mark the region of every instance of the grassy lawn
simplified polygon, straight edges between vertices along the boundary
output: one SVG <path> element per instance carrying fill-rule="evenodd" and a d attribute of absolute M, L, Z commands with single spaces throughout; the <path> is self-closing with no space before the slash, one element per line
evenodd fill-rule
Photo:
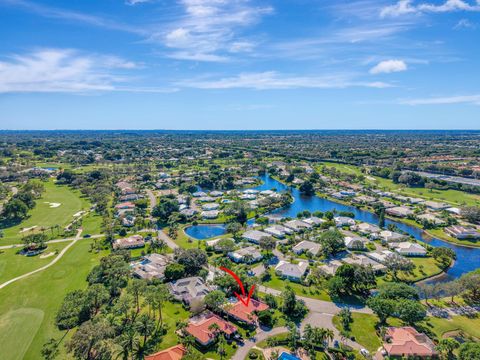
<path fill-rule="evenodd" d="M 263 283 L 264 286 L 272 288 L 278 290 L 283 291 L 288 284 L 294 291 L 297 295 L 327 301 L 332 301 L 328 294 L 325 290 L 319 290 L 314 287 L 308 287 L 298 283 L 283 279 L 279 277 L 274 273 L 273 269 L 270 270 L 271 277 L 269 281 Z"/>
<path fill-rule="evenodd" d="M 162 312 L 164 323 L 168 329 L 166 334 L 158 345 L 157 350 L 158 351 L 171 347 L 178 344 L 178 338 L 175 333 L 176 329 L 176 322 L 182 320 L 188 319 L 190 315 L 188 311 L 184 309 L 181 303 L 173 302 L 167 302 L 163 309 L 163 314 Z"/>
<path fill-rule="evenodd" d="M 20 248 L 15 248 L 11 249 L 7 249 L 0 253 L 0 283 L 2 283 L 18 276 L 29 272 L 49 263 L 54 259 L 56 255 L 43 258 L 40 258 L 40 255 L 29 257 L 17 254 Z M 68 241 L 60 243 L 50 244 L 47 249 L 43 253 L 45 255 L 56 251 L 60 252 L 64 247 L 68 245 Z"/>
<path fill-rule="evenodd" d="M 372 353 L 375 353 L 382 344 L 382 340 L 378 335 L 375 327 L 378 322 L 378 317 L 374 315 L 358 313 L 352 313 L 352 319 L 350 335 L 355 338 L 355 341 L 359 343 Z M 341 332 L 343 329 L 339 315 L 334 315 L 333 322 L 335 326 Z M 389 319 L 388 325 L 393 326 L 400 326 L 401 322 L 397 319 Z"/>
<path fill-rule="evenodd" d="M 480 241 L 477 239 L 458 239 L 450 236 L 446 234 L 443 230 L 444 229 L 430 229 L 425 231 L 433 237 L 437 237 L 446 241 L 457 244 L 467 246 L 476 247 L 480 247 Z"/>
<path fill-rule="evenodd" d="M 52 267 L 10 285 L 0 291 L 0 340 L 1 358 L 5 360 L 29 359 L 36 360 L 40 358 L 40 351 L 44 343 L 50 338 L 60 339 L 66 333 L 57 329 L 54 322 L 55 314 L 67 292 L 86 287 L 86 277 L 91 268 L 96 265 L 105 253 L 94 254 L 88 252 L 90 241 L 82 240 L 76 244 Z M 68 358 L 64 352 L 62 343 L 60 347 L 62 352 L 58 357 L 63 359 Z"/>
<path fill-rule="evenodd" d="M 478 341 L 480 341 L 480 318 L 469 318 L 462 316 L 454 316 L 450 319 L 445 319 L 433 317 L 428 318 L 428 320 L 422 324 L 425 328 L 430 329 L 438 338 L 442 338 L 444 334 L 451 332 L 461 331 L 473 337 Z"/>
<path fill-rule="evenodd" d="M 439 264 L 436 260 L 431 257 L 418 257 L 414 258 L 409 258 L 416 266 L 411 275 L 402 272 L 398 274 L 399 280 L 410 282 L 416 282 L 429 277 L 439 274 L 443 271 Z M 385 282 L 391 282 L 392 280 L 388 274 L 377 279 L 377 284 L 381 284 Z"/>
<path fill-rule="evenodd" d="M 62 229 L 73 220 L 73 215 L 80 211 L 89 207 L 89 203 L 86 199 L 81 197 L 79 193 L 65 186 L 55 185 L 53 181 L 44 182 L 45 187 L 45 191 L 41 199 L 37 200 L 35 208 L 30 212 L 30 216 L 19 224 L 3 229 L 4 233 L 4 238 L 0 240 L 1 245 L 15 244 L 21 242 L 21 236 L 31 233 L 29 232 L 19 233 L 24 228 L 30 228 L 36 226 L 33 231 L 37 231 L 43 228 L 49 228 L 58 224 Z M 50 203 L 60 203 L 61 205 L 57 207 L 50 207 Z M 45 233 L 51 235 L 50 230 Z"/>
<path fill-rule="evenodd" d="M 92 235 L 101 233 L 102 217 L 98 214 L 94 212 L 90 212 L 82 218 L 82 222 L 83 234 L 88 234 Z"/>

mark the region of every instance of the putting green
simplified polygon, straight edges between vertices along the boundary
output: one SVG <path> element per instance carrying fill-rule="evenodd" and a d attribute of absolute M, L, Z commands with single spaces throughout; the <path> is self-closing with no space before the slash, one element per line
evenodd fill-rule
<path fill-rule="evenodd" d="M 26 352 L 36 334 L 39 329 L 44 317 L 44 313 L 42 310 L 33 308 L 22 308 L 10 311 L 0 317 L 0 334 L 3 334 L 0 338 L 0 349 L 2 349 L 2 359 L 7 360 L 19 360 L 23 359 Z M 3 351 L 7 349 L 15 349 L 15 351 Z"/>

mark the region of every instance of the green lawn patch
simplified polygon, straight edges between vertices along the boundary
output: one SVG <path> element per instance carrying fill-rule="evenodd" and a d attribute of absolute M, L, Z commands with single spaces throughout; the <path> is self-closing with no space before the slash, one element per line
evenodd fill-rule
<path fill-rule="evenodd" d="M 446 319 L 433 317 L 429 317 L 428 321 L 424 322 L 424 326 L 432 331 L 439 339 L 443 337 L 443 335 L 449 332 L 456 331 L 461 331 L 473 337 L 478 341 L 480 341 L 480 318 L 470 318 L 463 316 L 454 316 L 450 319 Z"/>
<path fill-rule="evenodd" d="M 382 345 L 382 341 L 377 332 L 376 325 L 378 322 L 378 317 L 374 315 L 359 313 L 352 313 L 353 322 L 351 324 L 350 336 L 354 337 L 356 342 L 357 342 L 363 346 L 372 353 L 376 352 L 378 348 Z M 335 326 L 341 332 L 343 329 L 339 315 L 334 315 L 333 322 Z M 389 319 L 388 325 L 393 326 L 400 326 L 401 322 L 397 319 Z"/>
<path fill-rule="evenodd" d="M 57 225 L 62 229 L 73 220 L 73 215 L 83 210 L 87 210 L 89 206 L 89 202 L 85 198 L 81 197 L 80 193 L 66 186 L 57 185 L 51 180 L 44 183 L 45 187 L 45 191 L 40 199 L 37 200 L 35 208 L 29 213 L 29 217 L 17 225 L 3 229 L 4 233 L 4 238 L 0 240 L 1 245 L 20 243 L 22 236 L 32 232 L 28 231 L 21 233 L 22 229 L 33 228 L 31 231 L 39 231 L 43 228 L 48 229 Z M 50 236 L 54 236 L 58 230 L 51 231 L 47 229 L 46 234 Z M 52 204 L 60 204 L 60 206 L 52 207 Z"/>
<path fill-rule="evenodd" d="M 66 293 L 76 289 L 86 288 L 86 277 L 91 269 L 99 262 L 100 257 L 105 256 L 105 252 L 95 253 L 88 253 L 91 240 L 81 240 L 70 249 L 66 253 L 55 265 L 43 271 L 9 285 L 0 291 L 0 312 L 3 321 L 0 327 L 0 339 L 8 339 L 11 333 L 16 333 L 15 341 L 5 342 L 1 347 L 1 360 L 8 360 L 17 359 L 18 354 L 23 354 L 21 358 L 27 360 L 39 360 L 42 346 L 50 338 L 60 339 L 66 332 L 57 330 L 55 323 L 55 315 Z M 35 309 L 35 314 L 43 313 L 43 319 L 38 315 L 33 315 L 32 326 L 28 325 L 28 315 L 25 319 L 8 316 L 3 319 L 4 314 L 16 314 L 29 313 L 29 309 Z M 62 342 L 59 358 L 63 359 L 67 358 Z M 34 326 L 37 321 L 41 324 Z"/>

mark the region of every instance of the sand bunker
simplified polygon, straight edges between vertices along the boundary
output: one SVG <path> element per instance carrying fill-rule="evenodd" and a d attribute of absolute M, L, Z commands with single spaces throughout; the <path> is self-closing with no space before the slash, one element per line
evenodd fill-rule
<path fill-rule="evenodd" d="M 55 255 L 55 252 L 48 252 L 50 253 L 39 255 L 41 256 L 38 258 L 44 259 L 42 258 L 47 258 L 52 256 Z"/>
<path fill-rule="evenodd" d="M 27 232 L 36 228 L 37 227 L 36 225 L 28 228 L 25 228 L 20 231 L 20 233 Z"/>
<path fill-rule="evenodd" d="M 62 204 L 60 203 L 45 202 L 43 203 L 49 204 L 50 208 L 56 208 L 60 206 Z"/>
<path fill-rule="evenodd" d="M 80 211 L 76 213 L 72 216 L 74 217 L 78 217 L 84 214 L 86 212 L 84 211 Z"/>

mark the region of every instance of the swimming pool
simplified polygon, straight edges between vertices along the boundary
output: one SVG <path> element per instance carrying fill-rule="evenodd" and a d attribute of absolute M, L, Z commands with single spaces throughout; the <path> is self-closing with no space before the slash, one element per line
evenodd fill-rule
<path fill-rule="evenodd" d="M 286 352 L 283 352 L 278 359 L 279 360 L 301 360 L 301 359 L 293 355 Z"/>

